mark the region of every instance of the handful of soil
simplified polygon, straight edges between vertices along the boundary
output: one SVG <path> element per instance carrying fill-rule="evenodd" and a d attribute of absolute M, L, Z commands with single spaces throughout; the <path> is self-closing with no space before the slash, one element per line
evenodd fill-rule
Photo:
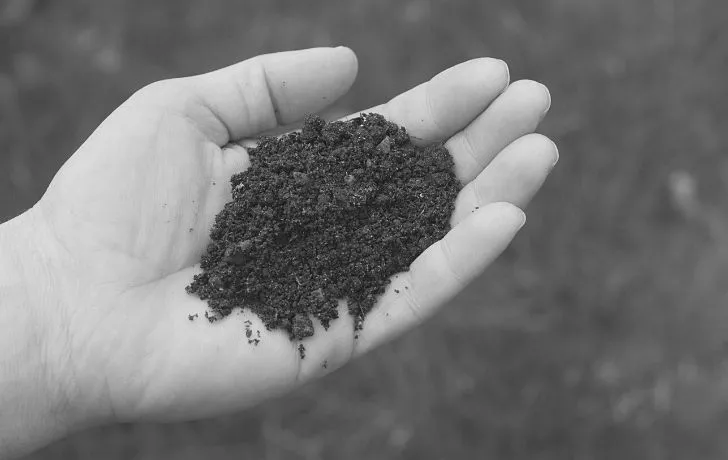
<path fill-rule="evenodd" d="M 232 177 L 233 198 L 217 216 L 211 234 L 212 241 L 201 261 L 202 274 L 197 275 L 186 291 L 207 300 L 213 315 L 205 315 L 212 321 L 229 315 L 236 306 L 248 308 L 260 317 L 268 329 L 285 329 L 292 340 L 299 340 L 314 334 L 312 318 L 317 318 L 327 329 L 330 322 L 338 317 L 338 299 L 346 299 L 358 330 L 394 274 L 405 271 L 419 254 L 446 234 L 460 185 L 453 171 L 453 162 L 448 150 L 439 144 L 422 148 L 412 144 L 406 130 L 376 114 L 367 114 L 349 121 L 328 123 L 315 116 L 307 116 L 302 131 L 277 138 L 262 138 L 257 146 L 249 150 L 251 165 L 249 169 Z"/>

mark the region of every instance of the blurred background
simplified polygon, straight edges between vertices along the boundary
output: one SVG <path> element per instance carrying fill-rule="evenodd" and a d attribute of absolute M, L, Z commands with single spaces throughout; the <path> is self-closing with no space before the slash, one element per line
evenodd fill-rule
<path fill-rule="evenodd" d="M 323 45 L 349 45 L 359 54 L 359 82 L 337 107 L 347 112 L 376 104 L 456 63 L 479 56 L 495 56 L 510 62 L 513 79 L 528 78 L 545 82 L 553 92 L 553 109 L 541 131 L 555 139 L 561 149 L 561 164 L 530 209 L 528 226 L 498 263 L 430 323 L 315 384 L 236 416 L 188 424 L 116 426 L 80 434 L 40 451 L 33 459 L 372 459 L 402 458 L 423 459 L 728 459 L 728 211 L 728 3 L 708 0 L 312 0 L 0 0 L 0 222 L 22 212 L 39 198 L 58 168 L 106 115 L 136 89 L 152 80 L 202 72 L 264 52 Z"/>

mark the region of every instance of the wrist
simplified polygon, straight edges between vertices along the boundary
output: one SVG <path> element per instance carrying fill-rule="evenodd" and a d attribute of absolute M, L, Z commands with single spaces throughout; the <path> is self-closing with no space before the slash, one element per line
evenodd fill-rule
<path fill-rule="evenodd" d="M 74 428 L 74 418 L 69 404 L 67 382 L 60 378 L 60 366 L 53 362 L 63 344 L 57 342 L 58 335 L 51 330 L 47 316 L 53 314 L 52 307 L 57 300 L 52 292 L 49 271 L 43 261 L 44 255 L 37 237 L 39 230 L 33 215 L 29 212 L 0 225 L 0 458 L 29 452 L 65 435 Z"/>

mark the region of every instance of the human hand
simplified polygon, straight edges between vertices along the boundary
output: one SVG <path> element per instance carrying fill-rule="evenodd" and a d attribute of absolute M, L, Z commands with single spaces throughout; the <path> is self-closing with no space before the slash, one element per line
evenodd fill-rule
<path fill-rule="evenodd" d="M 257 317 L 246 311 L 213 324 L 188 320 L 188 314 L 205 312 L 205 303 L 185 292 L 209 240 L 208 233 L 216 214 L 231 197 L 229 177 L 250 164 L 245 148 L 236 142 L 299 120 L 304 114 L 321 110 L 348 90 L 358 70 L 355 55 L 347 48 L 323 48 L 261 56 L 209 74 L 160 82 L 142 89 L 110 115 L 60 170 L 42 200 L 21 218 L 32 230 L 32 241 L 44 263 L 34 269 L 47 274 L 48 294 L 33 300 L 34 319 L 43 322 L 45 365 L 61 389 L 75 424 L 141 420 L 185 420 L 239 410 L 337 367 L 427 318 L 479 274 L 503 251 L 524 222 L 523 208 L 539 188 L 558 159 L 557 149 L 549 139 L 533 133 L 550 106 L 549 92 L 540 84 L 523 80 L 510 85 L 506 64 L 492 59 L 478 59 L 461 64 L 372 110 L 405 127 L 421 144 L 445 139 L 463 184 L 452 219 L 453 229 L 442 241 L 430 247 L 388 287 L 355 340 L 351 316 L 343 313 L 326 332 L 317 324 L 317 333 L 306 341 L 306 359 L 300 360 L 296 347 L 282 331 L 267 331 Z M 262 335 L 258 346 L 249 346 L 242 324 L 248 319 Z M 407 284 L 407 295 L 394 295 Z"/>

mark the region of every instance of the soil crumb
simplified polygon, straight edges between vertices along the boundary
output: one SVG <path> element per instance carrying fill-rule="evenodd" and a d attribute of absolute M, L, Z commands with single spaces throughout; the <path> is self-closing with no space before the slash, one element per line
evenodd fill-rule
<path fill-rule="evenodd" d="M 339 316 L 338 301 L 345 298 L 357 329 L 385 289 L 392 275 L 406 270 L 419 254 L 446 234 L 460 184 L 455 176 L 452 158 L 444 145 L 415 146 L 404 129 L 376 114 L 366 114 L 348 121 L 327 123 L 317 116 L 306 116 L 302 131 L 277 138 L 261 138 L 257 146 L 248 150 L 252 166 L 231 178 L 233 198 L 216 217 L 211 233 L 212 241 L 201 261 L 202 271 L 186 289 L 207 302 L 212 313 L 204 315 L 212 322 L 227 316 L 237 307 L 248 308 L 260 317 L 267 329 L 284 329 L 293 341 L 315 335 L 314 318 L 326 328 Z"/>

